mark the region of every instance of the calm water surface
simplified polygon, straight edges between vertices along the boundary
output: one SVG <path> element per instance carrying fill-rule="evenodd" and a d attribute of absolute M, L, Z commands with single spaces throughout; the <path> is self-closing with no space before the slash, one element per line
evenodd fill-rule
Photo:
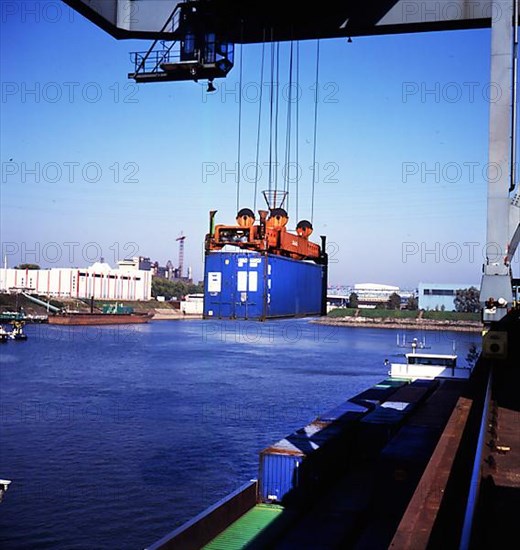
<path fill-rule="evenodd" d="M 142 549 L 258 474 L 258 452 L 335 405 L 387 377 L 383 361 L 405 351 L 396 346 L 397 330 L 328 327 L 295 320 L 265 322 L 161 321 L 139 326 L 103 327 L 55 327 L 47 325 L 27 325 L 28 342 L 10 342 L 0 347 L 0 477 L 14 480 L 0 507 L 0 546 L 4 549 Z M 436 352 L 451 352 L 455 348 L 463 364 L 470 344 L 478 341 L 478 335 L 442 332 L 426 333 L 426 343 Z M 407 332 L 407 341 L 423 334 Z"/>

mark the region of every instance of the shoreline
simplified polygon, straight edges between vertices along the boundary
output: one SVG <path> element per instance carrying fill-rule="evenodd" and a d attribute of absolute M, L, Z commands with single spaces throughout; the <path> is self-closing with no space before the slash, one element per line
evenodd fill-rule
<path fill-rule="evenodd" d="M 188 320 L 203 319 L 202 315 L 194 314 L 188 314 L 184 315 L 154 315 L 150 320 L 150 322 L 160 321 L 175 320 L 181 321 L 182 320 Z"/>
<path fill-rule="evenodd" d="M 318 319 L 311 321 L 311 323 L 334 326 L 370 328 L 423 330 L 440 331 L 446 330 L 458 332 L 470 332 L 481 333 L 484 327 L 482 323 L 471 321 L 459 321 L 439 320 L 423 319 L 409 320 L 411 319 L 402 320 L 387 318 L 350 317 L 348 318 L 330 318 Z"/>

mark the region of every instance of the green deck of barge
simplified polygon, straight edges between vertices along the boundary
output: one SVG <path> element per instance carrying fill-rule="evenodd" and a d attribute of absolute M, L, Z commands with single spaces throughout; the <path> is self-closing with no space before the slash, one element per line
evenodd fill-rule
<path fill-rule="evenodd" d="M 258 504 L 233 523 L 223 532 L 216 537 L 205 546 L 203 550 L 238 550 L 248 545 L 253 544 L 260 546 L 263 538 L 270 538 L 283 529 L 283 524 L 286 524 L 287 520 L 281 521 L 284 508 L 278 505 Z"/>

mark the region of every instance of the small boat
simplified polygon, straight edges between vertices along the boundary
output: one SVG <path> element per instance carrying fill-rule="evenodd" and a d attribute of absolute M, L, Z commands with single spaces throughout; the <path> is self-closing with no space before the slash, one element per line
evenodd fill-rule
<path fill-rule="evenodd" d="M 8 341 L 9 337 L 9 333 L 0 325 L 0 343 L 5 343 Z"/>
<path fill-rule="evenodd" d="M 457 365 L 457 355 L 444 354 L 416 353 L 415 350 L 411 353 L 405 353 L 406 362 L 402 363 L 389 363 L 387 359 L 384 364 L 390 367 L 388 374 L 392 377 L 399 378 L 424 379 L 446 378 L 463 379 L 468 379 L 472 371 L 471 367 L 462 367 Z"/>
<path fill-rule="evenodd" d="M 12 311 L 2 311 L 4 312 L 0 312 L 0 321 L 3 322 L 10 322 L 16 320 L 25 320 L 26 316 L 24 313 Z"/>
<path fill-rule="evenodd" d="M 27 340 L 27 334 L 24 333 L 23 330 L 24 323 L 19 321 L 15 321 L 11 324 L 13 325 L 13 329 L 9 334 L 9 338 L 16 341 L 23 341 Z"/>
<path fill-rule="evenodd" d="M 4 479 L 0 479 L 0 502 L 2 502 L 4 494 L 6 493 L 9 487 L 12 482 L 11 480 Z"/>

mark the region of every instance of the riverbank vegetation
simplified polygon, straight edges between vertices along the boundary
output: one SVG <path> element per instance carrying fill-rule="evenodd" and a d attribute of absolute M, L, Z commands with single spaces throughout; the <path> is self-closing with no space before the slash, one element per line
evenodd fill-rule
<path fill-rule="evenodd" d="M 333 319 L 353 317 L 360 317 L 374 319 L 404 319 L 415 320 L 419 319 L 445 321 L 469 321 L 480 322 L 480 313 L 475 313 L 448 311 L 420 310 L 404 310 L 382 309 L 352 308 L 338 308 L 329 312 L 327 317 Z"/>

